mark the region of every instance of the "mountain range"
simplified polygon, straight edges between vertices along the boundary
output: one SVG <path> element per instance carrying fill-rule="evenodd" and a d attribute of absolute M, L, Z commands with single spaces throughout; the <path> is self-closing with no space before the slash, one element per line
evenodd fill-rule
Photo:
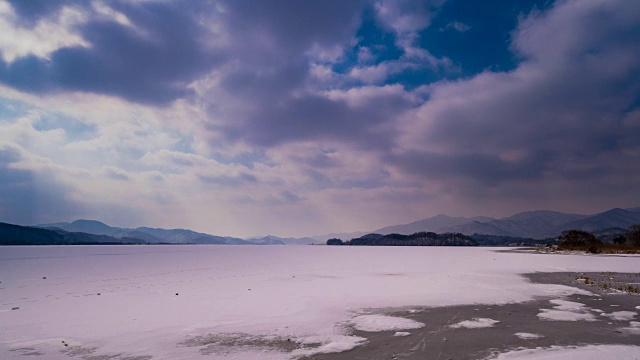
<path fill-rule="evenodd" d="M 80 232 L 70 232 L 57 228 L 47 229 L 43 228 L 22 226 L 4 223 L 0 223 L 0 245 L 113 245 L 136 244 L 143 244 L 148 243 L 140 239 L 124 237 L 120 238 L 116 238 L 106 235 L 99 235 Z"/>
<path fill-rule="evenodd" d="M 640 207 L 626 209 L 616 208 L 592 215 L 570 214 L 554 211 L 538 210 L 519 213 L 508 217 L 497 219 L 483 216 L 471 217 L 453 217 L 442 214 L 406 224 L 383 227 L 374 231 L 324 235 L 298 238 L 284 238 L 271 235 L 244 239 L 235 237 L 213 235 L 185 229 L 168 229 L 144 227 L 132 228 L 113 227 L 96 220 L 80 220 L 40 225 L 29 227 L 0 223 L 0 244 L 155 244 L 173 244 L 296 245 L 323 244 L 330 238 L 353 239 L 369 233 L 410 235 L 421 232 L 446 233 L 460 233 L 468 236 L 481 234 L 475 238 L 481 245 L 497 243 L 507 241 L 517 243 L 517 238 L 526 238 L 530 240 L 538 240 L 556 237 L 564 230 L 573 229 L 583 230 L 610 237 L 623 232 L 631 225 L 640 224 Z"/>
<path fill-rule="evenodd" d="M 386 227 L 373 231 L 374 233 L 389 234 L 387 233 L 410 234 L 421 231 L 441 233 L 461 233 L 467 235 L 479 234 L 540 239 L 558 236 L 563 230 L 574 229 L 593 232 L 613 228 L 625 229 L 632 225 L 640 224 L 640 207 L 623 209 L 616 208 L 600 213 L 591 215 L 569 214 L 553 211 L 540 210 L 524 212 L 500 219 L 481 217 L 466 218 L 462 217 L 451 217 L 444 215 L 440 215 L 406 224 Z"/>
<path fill-rule="evenodd" d="M 220 236 L 197 232 L 185 229 L 168 229 L 144 227 L 133 228 L 126 228 L 112 227 L 99 221 L 93 220 L 77 220 L 72 222 L 65 222 L 37 225 L 38 228 L 46 229 L 56 231 L 60 230 L 72 233 L 81 233 L 108 236 L 118 241 L 122 239 L 137 239 L 143 242 L 150 243 L 187 244 L 221 244 L 244 245 L 256 244 L 257 245 L 302 245 L 318 243 L 315 239 L 309 238 L 282 238 L 274 236 L 266 236 L 247 239 L 225 236 Z"/>

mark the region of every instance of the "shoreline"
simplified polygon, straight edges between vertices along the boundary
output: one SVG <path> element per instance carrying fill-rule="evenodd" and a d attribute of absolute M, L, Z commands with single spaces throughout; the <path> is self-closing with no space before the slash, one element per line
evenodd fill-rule
<path fill-rule="evenodd" d="M 367 332 L 351 328 L 349 334 L 368 339 L 366 343 L 346 352 L 316 355 L 300 358 L 300 360 L 407 359 L 481 359 L 492 358 L 508 351 L 527 349 L 593 345 L 638 345 L 640 341 L 640 326 L 633 328 L 634 323 L 640 321 L 640 296 L 594 287 L 576 279 L 587 276 L 591 278 L 608 278 L 613 275 L 619 279 L 640 279 L 640 274 L 630 273 L 595 273 L 556 272 L 523 274 L 531 283 L 567 285 L 590 291 L 593 295 L 572 295 L 561 297 L 562 301 L 583 304 L 572 311 L 566 311 L 567 303 L 555 302 L 559 297 L 540 297 L 528 302 L 497 305 L 470 305 L 387 310 L 383 314 L 412 320 L 425 324 L 424 328 L 407 330 L 405 336 L 394 336 L 396 331 Z M 487 328 L 456 328 L 451 325 L 474 319 L 489 319 L 499 321 Z M 556 309 L 565 304 L 564 314 L 576 314 L 575 318 L 583 318 L 575 321 L 546 319 L 539 314 L 553 314 L 561 318 L 564 311 Z"/>

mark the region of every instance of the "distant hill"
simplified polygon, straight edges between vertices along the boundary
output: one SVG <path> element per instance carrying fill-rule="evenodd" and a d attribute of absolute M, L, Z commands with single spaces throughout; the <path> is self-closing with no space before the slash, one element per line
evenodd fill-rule
<path fill-rule="evenodd" d="M 378 233 L 386 233 L 390 231 L 402 234 L 408 234 L 420 231 L 432 231 L 444 233 L 461 233 L 467 235 L 479 234 L 508 237 L 515 237 L 535 239 L 544 239 L 558 236 L 563 230 L 574 229 L 589 231 L 594 231 L 612 228 L 621 228 L 625 229 L 634 224 L 640 224 L 640 208 L 632 208 L 628 209 L 613 209 L 594 215 L 567 214 L 562 212 L 538 210 L 524 212 L 500 219 L 482 218 L 478 217 L 474 218 L 451 217 L 441 215 L 407 224 L 387 227 L 374 231 Z M 442 226 L 449 223 L 454 225 Z"/>
<path fill-rule="evenodd" d="M 265 237 L 255 238 L 249 239 L 250 242 L 257 245 L 285 245 L 285 242 L 278 238 L 274 236 L 263 236 Z"/>
<path fill-rule="evenodd" d="M 149 243 L 195 244 L 251 244 L 251 242 L 242 239 L 231 237 L 224 237 L 201 233 L 185 229 L 166 229 L 143 227 L 139 227 L 134 229 L 113 227 L 96 220 L 84 220 L 80 219 L 69 223 L 59 223 L 38 225 L 38 227 L 52 229 L 56 228 L 70 232 L 80 232 L 97 235 L 106 235 L 111 236 L 117 239 L 123 239 L 134 238 L 143 240 Z"/>
<path fill-rule="evenodd" d="M 515 214 L 511 216 L 500 219 L 501 220 L 520 222 L 540 226 L 558 225 L 572 221 L 588 217 L 587 215 L 573 214 L 568 214 L 556 211 L 540 210 L 536 210 L 532 211 L 528 211 Z"/>
<path fill-rule="evenodd" d="M 318 235 L 314 235 L 310 237 L 317 241 L 315 242 L 317 243 L 325 243 L 326 240 L 331 238 L 346 239 L 357 238 L 367 233 L 363 232 L 359 231 L 361 232 L 351 232 L 333 233 Z"/>
<path fill-rule="evenodd" d="M 66 222 L 39 225 L 38 227 L 53 230 L 58 229 L 73 233 L 81 233 L 114 237 L 118 242 L 128 238 L 150 243 L 193 244 L 236 244 L 285 245 L 324 243 L 330 238 L 351 239 L 362 237 L 370 237 L 374 234 L 392 234 L 407 235 L 424 232 L 442 233 L 458 233 L 469 236 L 474 235 L 486 235 L 494 237 L 485 239 L 490 242 L 495 241 L 508 243 L 509 238 L 521 238 L 527 240 L 543 240 L 558 237 L 563 230 L 574 229 L 595 232 L 611 229 L 626 229 L 633 224 L 640 224 L 640 207 L 623 209 L 617 208 L 593 215 L 569 214 L 555 211 L 539 210 L 523 212 L 499 219 L 482 216 L 472 217 L 453 217 L 442 214 L 406 224 L 383 227 L 367 234 L 366 232 L 357 232 L 334 234 L 297 238 L 285 238 L 274 236 L 268 236 L 245 239 L 212 235 L 185 229 L 168 229 L 140 227 L 134 229 L 113 227 L 96 220 L 77 220 L 70 223 Z"/>
<path fill-rule="evenodd" d="M 96 220 L 77 220 L 72 222 L 64 222 L 38 225 L 37 227 L 23 227 L 7 224 L 8 228 L 12 226 L 20 228 L 13 236 L 3 236 L 3 240 L 14 239 L 10 241 L 0 241 L 0 245 L 35 244 L 111 243 L 118 244 L 128 243 L 169 244 L 214 244 L 259 245 L 305 245 L 322 243 L 310 237 L 300 238 L 282 238 L 274 236 L 267 236 L 245 240 L 233 237 L 224 237 L 201 233 L 185 229 L 168 229 L 141 227 L 133 229 L 113 227 Z M 5 230 L 6 235 L 11 231 Z"/>
<path fill-rule="evenodd" d="M 476 246 L 479 244 L 468 236 L 461 234 L 438 234 L 431 232 L 420 232 L 409 235 L 397 234 L 382 235 L 376 234 L 369 234 L 358 238 L 352 239 L 344 244 L 346 245 L 363 246 Z"/>
<path fill-rule="evenodd" d="M 219 236 L 201 233 L 186 229 L 168 229 L 144 227 L 139 227 L 134 229 L 126 228 L 112 227 L 99 221 L 93 220 L 77 220 L 70 223 L 66 222 L 39 225 L 37 227 L 53 229 L 55 228 L 72 232 L 82 232 L 100 235 L 107 235 L 112 236 L 118 239 L 129 238 L 135 238 L 143 240 L 149 243 L 194 244 L 224 244 L 245 245 L 249 244 L 264 245 L 299 245 L 318 244 L 323 243 L 326 239 L 319 241 L 311 237 L 295 238 L 283 238 L 275 236 L 268 236 L 246 239 Z"/>
<path fill-rule="evenodd" d="M 514 246 L 543 246 L 548 244 L 557 245 L 560 243 L 555 239 L 537 239 L 517 237 L 507 236 L 491 235 L 475 234 L 470 237 L 477 242 L 479 246 L 499 246 L 503 247 Z"/>
<path fill-rule="evenodd" d="M 612 228 L 608 228 L 594 231 L 591 233 L 594 235 L 604 243 L 608 244 L 613 243 L 614 238 L 618 236 L 622 236 L 626 237 L 629 230 L 617 227 Z"/>
<path fill-rule="evenodd" d="M 508 217 L 483 223 L 475 222 L 444 229 L 442 230 L 453 232 L 460 232 L 466 234 L 481 234 L 505 236 L 511 236 L 540 239 L 553 236 L 563 230 L 557 231 L 556 229 L 563 226 L 568 223 L 588 217 L 585 215 L 567 214 L 553 211 L 542 211 L 538 210 L 519 213 Z"/>
<path fill-rule="evenodd" d="M 640 212 L 616 208 L 583 219 L 564 224 L 563 227 L 588 231 L 593 231 L 602 229 L 618 227 L 621 228 L 627 228 L 632 225 L 640 224 Z"/>
<path fill-rule="evenodd" d="M 274 236 L 269 235 L 267 236 L 247 239 L 247 241 L 250 241 L 251 243 L 263 245 L 303 245 L 320 244 L 324 242 L 322 242 L 310 237 L 298 238 L 285 238 Z"/>
<path fill-rule="evenodd" d="M 102 244 L 106 245 L 111 244 L 142 244 L 146 243 L 144 240 L 126 237 L 122 238 L 116 238 L 105 235 L 100 235 L 77 232 L 69 232 L 56 228 L 48 229 L 22 226 L 4 223 L 0 223 L 0 245 L 70 245 L 87 244 L 98 245 Z"/>
<path fill-rule="evenodd" d="M 459 217 L 452 217 L 441 214 L 433 217 L 401 225 L 389 226 L 373 231 L 375 233 L 390 234 L 388 233 L 411 234 L 418 232 L 444 232 L 441 230 L 457 226 L 477 222 L 481 223 L 490 221 L 495 219 L 492 218 L 481 216 L 471 218 Z"/>
<path fill-rule="evenodd" d="M 486 223 L 482 223 L 475 221 L 470 223 L 462 225 L 450 227 L 442 229 L 443 231 L 448 232 L 457 232 L 462 233 L 467 235 L 478 234 L 483 234 L 503 236 L 525 236 L 518 232 L 511 231 L 503 228 L 504 224 L 497 221 L 493 221 Z"/>
<path fill-rule="evenodd" d="M 99 235 L 105 235 L 114 236 L 120 233 L 124 230 L 119 228 L 109 226 L 99 221 L 91 220 L 76 220 L 61 228 L 64 230 L 71 232 L 80 232 Z"/>
<path fill-rule="evenodd" d="M 139 227 L 132 230 L 145 233 L 161 239 L 165 242 L 179 244 L 183 243 L 204 244 L 250 244 L 250 242 L 238 238 L 217 236 L 204 233 L 200 233 L 185 229 L 167 229 L 143 227 Z"/>

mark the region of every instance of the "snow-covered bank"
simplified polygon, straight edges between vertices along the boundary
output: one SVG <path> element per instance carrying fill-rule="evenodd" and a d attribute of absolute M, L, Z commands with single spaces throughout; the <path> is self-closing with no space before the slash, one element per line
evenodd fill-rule
<path fill-rule="evenodd" d="M 517 350 L 500 355 L 490 360 L 510 360 L 514 359 L 523 360 L 569 360 L 573 359 L 588 360 L 614 359 L 623 360 L 636 360 L 640 351 L 640 346 L 603 345 L 590 345 L 581 347 L 561 347 L 543 348 L 531 350 Z"/>
<path fill-rule="evenodd" d="M 517 274 L 538 271 L 607 271 L 640 272 L 640 259 L 636 257 L 587 256 L 498 253 L 489 248 L 420 247 L 404 248 L 305 246 L 301 247 L 185 246 L 124 246 L 90 247 L 0 247 L 0 358 L 22 358 L 18 349 L 34 348 L 38 351 L 46 351 L 47 359 L 65 358 L 63 341 L 83 349 L 94 349 L 95 354 L 122 354 L 126 356 L 151 356 L 155 359 L 178 359 L 201 358 L 200 347 L 176 345 L 203 334 L 229 333 L 254 335 L 323 345 L 329 351 L 343 350 L 349 346 L 340 327 L 366 308 L 409 306 L 436 306 L 478 303 L 503 303 L 528 300 L 537 295 L 559 296 L 581 290 L 564 286 L 531 284 Z M 275 348 L 259 354 L 261 359 L 284 359 L 289 355 Z M 243 351 L 226 355 L 239 359 L 257 358 L 250 346 Z"/>

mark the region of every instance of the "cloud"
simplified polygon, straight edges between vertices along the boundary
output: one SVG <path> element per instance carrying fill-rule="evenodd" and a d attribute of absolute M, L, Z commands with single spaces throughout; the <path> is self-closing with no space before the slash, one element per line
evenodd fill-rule
<path fill-rule="evenodd" d="M 109 2 L 55 1 L 4 2 L 0 12 L 0 27 L 16 37 L 0 36 L 0 141 L 8 145 L 0 154 L 2 198 L 17 207 L 15 220 L 42 219 L 48 211 L 62 217 L 80 213 L 122 226 L 137 221 L 144 225 L 187 227 L 215 233 L 253 235 L 266 232 L 293 235 L 345 230 L 367 230 L 440 213 L 456 215 L 508 215 L 515 211 L 542 208 L 582 212 L 622 206 L 637 206 L 640 180 L 640 86 L 639 6 L 619 1 L 561 1 L 532 12 L 529 4 L 490 19 L 510 18 L 492 28 L 483 27 L 484 13 L 476 14 L 469 8 L 457 18 L 443 1 L 297 1 L 135 2 L 118 0 Z M 496 53 L 479 59 L 457 59 L 471 51 L 452 51 L 452 60 L 426 36 L 452 41 L 451 48 L 477 42 L 477 47 Z M 509 50 L 507 65 L 486 66 Z M 54 203 L 69 211 L 54 212 Z"/>
<path fill-rule="evenodd" d="M 468 25 L 458 21 L 455 21 L 448 24 L 445 29 L 452 29 L 458 32 L 462 33 L 470 30 L 471 28 L 472 27 Z"/>
<path fill-rule="evenodd" d="M 389 62 L 353 68 L 344 75 L 332 70 L 356 46 L 363 59 L 362 47 L 357 45 L 354 35 L 361 23 L 367 4 L 359 2 L 338 2 L 328 6 L 297 3 L 290 9 L 279 11 L 280 2 L 273 10 L 255 9 L 255 3 L 250 9 L 233 3 L 225 12 L 223 27 L 230 44 L 245 44 L 243 49 L 221 45 L 221 52 L 228 51 L 235 62 L 218 67 L 206 80 L 198 84 L 210 118 L 204 122 L 211 133 L 223 134 L 225 140 L 265 148 L 275 147 L 294 142 L 315 141 L 328 141 L 336 138 L 352 143 L 353 147 L 380 148 L 389 145 L 391 128 L 387 126 L 398 114 L 413 106 L 413 99 L 398 92 L 384 96 L 368 97 L 362 90 L 359 101 L 369 105 L 353 107 L 343 99 L 333 95 L 340 91 L 354 90 L 354 82 L 379 85 L 391 76 L 411 68 L 424 67 L 422 52 L 410 54 L 399 62 Z M 219 137 L 213 137 L 212 144 L 219 144 Z M 251 49 L 250 53 L 244 53 L 245 49 Z"/>
<path fill-rule="evenodd" d="M 6 30 L 0 38 L 0 47 L 4 60 L 0 62 L 0 81 L 21 90 L 40 94 L 58 91 L 79 91 L 118 96 L 134 102 L 163 104 L 192 93 L 188 86 L 196 77 L 221 61 L 220 57 L 204 44 L 211 35 L 194 20 L 199 10 L 197 5 L 186 7 L 176 3 L 156 2 L 137 5 L 129 2 L 113 2 L 111 8 L 104 4 L 92 6 L 87 2 L 46 10 L 53 11 L 45 14 L 29 11 L 17 12 L 6 3 L 1 7 L 0 27 Z M 33 24 L 21 24 L 17 14 L 37 16 Z"/>
<path fill-rule="evenodd" d="M 491 193 L 505 203 L 514 196 L 529 198 L 559 196 L 557 191 L 527 194 L 528 183 L 538 183 L 540 189 L 549 190 L 560 183 L 573 183 L 575 190 L 572 194 L 593 198 L 589 193 L 595 183 L 611 188 L 613 182 L 624 182 L 624 189 L 637 188 L 639 159 L 631 140 L 640 138 L 637 129 L 626 128 L 622 125 L 633 109 L 637 109 L 640 96 L 640 46 L 630 35 L 640 32 L 640 6 L 629 6 L 625 3 L 604 1 L 584 2 L 559 2 L 546 12 L 524 17 L 514 34 L 513 48 L 525 58 L 514 71 L 506 72 L 484 72 L 470 79 L 439 83 L 430 87 L 428 101 L 403 124 L 396 151 L 388 156 L 388 162 L 405 172 L 428 178 L 457 179 L 472 192 L 482 193 L 497 186 L 511 187 L 518 183 L 522 185 L 523 193 Z M 614 196 L 619 201 L 625 201 L 628 193 L 626 189 Z M 576 199 L 573 204 L 583 203 Z"/>
<path fill-rule="evenodd" d="M 0 221 L 4 222 L 31 225 L 35 222 L 44 222 L 61 217 L 77 216 L 83 213 L 82 207 L 77 203 L 68 197 L 73 188 L 58 181 L 57 176 L 51 171 L 43 167 L 28 166 L 30 162 L 23 149 L 11 144 L 0 144 L 0 200 Z"/>
<path fill-rule="evenodd" d="M 375 5 L 378 15 L 383 24 L 384 24 L 398 34 L 413 34 L 429 26 L 430 22 L 439 6 L 445 1 L 440 0 L 432 1 L 418 1 L 402 0 L 398 1 L 388 0 L 377 1 Z"/>
<path fill-rule="evenodd" d="M 341 2 L 328 4 L 306 3 L 301 2 L 270 4 L 266 10 L 254 3 L 248 7 L 242 2 L 229 4 L 225 20 L 226 32 L 232 44 L 244 44 L 243 50 L 232 47 L 222 47 L 222 51 L 229 51 L 235 61 L 216 70 L 208 83 L 202 85 L 205 89 L 203 97 L 207 104 L 210 116 L 208 123 L 210 131 L 224 133 L 226 139 L 266 147 L 278 146 L 290 142 L 339 137 L 345 140 L 349 139 L 363 146 L 384 142 L 384 137 L 370 130 L 388 119 L 388 115 L 400 107 L 387 100 L 390 109 L 375 108 L 352 108 L 342 101 L 336 101 L 324 95 L 325 83 L 318 81 L 318 63 L 328 62 L 326 53 L 334 53 L 336 49 L 343 49 L 338 54 L 353 46 L 354 37 L 364 5 L 360 2 Z M 332 70 L 321 72 L 330 78 Z M 366 141 L 367 136 L 377 140 Z M 244 49 L 251 49 L 250 53 L 244 53 Z"/>
<path fill-rule="evenodd" d="M 74 27 L 84 22 L 84 17 L 81 11 L 67 7 L 61 8 L 56 15 L 39 21 L 27 29 L 19 23 L 18 15 L 8 2 L 1 2 L 0 7 L 0 34 L 0 46 L 2 57 L 5 63 L 9 64 L 20 58 L 34 56 L 45 59 L 49 59 L 50 54 L 63 47 L 88 47 L 89 45 L 80 34 L 74 31 Z"/>
<path fill-rule="evenodd" d="M 383 0 L 376 2 L 375 7 L 380 22 L 385 26 L 389 28 L 395 33 L 396 41 L 396 45 L 404 52 L 399 62 L 400 64 L 409 63 L 405 66 L 417 65 L 412 63 L 416 62 L 430 65 L 434 70 L 440 67 L 451 68 L 451 61 L 446 58 L 439 58 L 431 54 L 428 50 L 418 45 L 419 32 L 429 26 L 438 9 L 444 2 L 443 0 L 423 1 L 409 1 L 405 0 L 397 1 L 392 1 Z"/>
<path fill-rule="evenodd" d="M 22 157 L 20 151 L 17 147 L 6 144 L 0 147 L 0 164 L 6 166 L 12 163 L 19 161 Z"/>
<path fill-rule="evenodd" d="M 130 180 L 130 176 L 123 170 L 116 167 L 110 166 L 106 166 L 104 167 L 103 168 L 103 172 L 106 177 L 116 180 L 126 181 Z"/>

